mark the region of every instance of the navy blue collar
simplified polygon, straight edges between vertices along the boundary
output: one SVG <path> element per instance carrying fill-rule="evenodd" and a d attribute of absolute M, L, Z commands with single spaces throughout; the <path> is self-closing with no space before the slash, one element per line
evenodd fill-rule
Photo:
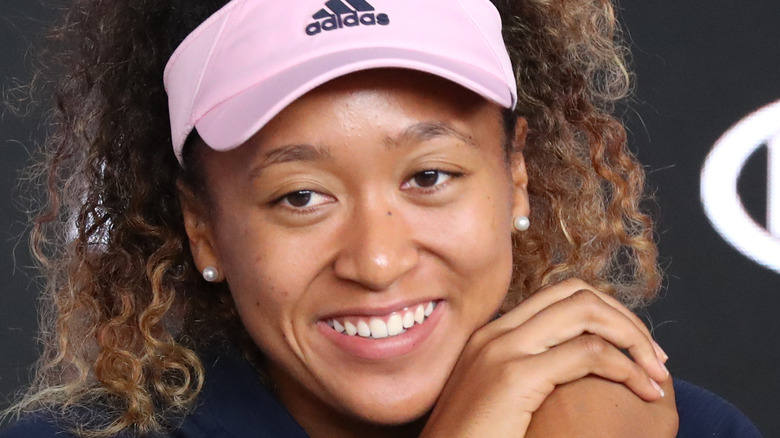
<path fill-rule="evenodd" d="M 230 438 L 275 437 L 308 438 L 307 434 L 272 392 L 261 383 L 257 370 L 236 351 L 224 349 L 215 354 L 204 355 L 204 365 L 206 369 L 205 382 L 194 412 L 187 416 L 175 434 L 177 438 Z"/>

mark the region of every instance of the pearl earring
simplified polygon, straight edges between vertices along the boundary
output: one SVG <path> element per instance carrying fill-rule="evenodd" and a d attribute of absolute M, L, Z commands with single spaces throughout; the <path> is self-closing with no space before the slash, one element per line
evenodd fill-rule
<path fill-rule="evenodd" d="M 207 266 L 207 267 L 203 269 L 202 274 L 203 278 L 208 282 L 216 282 L 218 278 L 219 273 L 216 267 L 212 266 Z"/>
<path fill-rule="evenodd" d="M 523 215 L 524 216 L 518 216 L 514 218 L 513 225 L 515 229 L 516 230 L 520 232 L 528 230 L 530 227 L 530 221 L 528 217 Z"/>

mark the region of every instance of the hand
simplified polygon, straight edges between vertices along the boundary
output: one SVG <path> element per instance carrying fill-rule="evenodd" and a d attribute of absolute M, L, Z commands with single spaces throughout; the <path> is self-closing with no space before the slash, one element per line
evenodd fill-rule
<path fill-rule="evenodd" d="M 663 363 L 667 357 L 653 340 L 641 320 L 613 298 L 596 290 L 580 280 L 572 279 L 542 289 L 507 314 L 476 331 L 470 338 L 426 424 L 421 437 L 483 436 L 524 437 L 533 414 L 558 385 L 578 380 L 591 374 L 622 384 L 645 401 L 654 401 L 663 397 L 658 382 L 667 382 L 669 375 Z M 621 349 L 628 350 L 631 358 L 622 353 Z"/>

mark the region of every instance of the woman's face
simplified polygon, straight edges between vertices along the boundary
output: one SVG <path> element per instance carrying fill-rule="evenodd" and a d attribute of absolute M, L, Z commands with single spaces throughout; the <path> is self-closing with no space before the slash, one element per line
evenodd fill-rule
<path fill-rule="evenodd" d="M 373 70 L 343 77 L 322 86 L 294 102 L 244 145 L 227 153 L 208 150 L 202 155 L 208 190 L 214 209 L 197 208 L 197 202 L 185 200 L 185 218 L 197 267 L 216 266 L 229 286 L 245 328 L 268 359 L 268 367 L 278 395 L 299 421 L 315 423 L 341 417 L 383 424 L 403 424 L 421 417 L 432 407 L 471 334 L 493 318 L 507 291 L 512 271 L 511 225 L 513 216 L 528 213 L 523 162 L 519 154 L 508 163 L 503 150 L 504 134 L 500 108 L 450 82 L 429 75 L 401 70 Z M 521 123 L 516 142 L 523 141 L 524 127 Z"/>

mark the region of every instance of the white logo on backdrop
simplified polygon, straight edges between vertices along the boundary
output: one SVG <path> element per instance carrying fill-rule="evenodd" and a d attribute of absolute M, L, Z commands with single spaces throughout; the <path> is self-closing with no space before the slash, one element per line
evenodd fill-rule
<path fill-rule="evenodd" d="M 701 196 L 705 211 L 716 230 L 732 245 L 745 255 L 763 265 L 780 273 L 780 100 L 763 108 L 748 116 L 733 127 L 718 140 L 707 158 L 702 171 L 701 182 Z M 767 225 L 766 229 L 754 221 L 747 212 L 740 199 L 737 189 L 737 181 L 745 164 L 752 154 L 762 147 L 768 148 Z"/>

